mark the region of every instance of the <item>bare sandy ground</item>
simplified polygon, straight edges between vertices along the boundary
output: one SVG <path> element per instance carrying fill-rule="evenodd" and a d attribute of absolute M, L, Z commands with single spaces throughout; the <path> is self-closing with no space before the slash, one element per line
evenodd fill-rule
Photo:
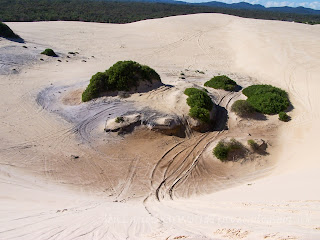
<path fill-rule="evenodd" d="M 0 39 L 1 82 L 0 127 L 1 131 L 0 158 L 0 239 L 320 239 L 320 203 L 318 147 L 319 125 L 320 27 L 284 22 L 246 19 L 218 14 L 198 14 L 137 22 L 123 25 L 69 22 L 7 23 L 11 28 L 26 40 L 25 45 Z M 122 114 L 130 109 L 144 110 L 152 105 L 156 111 L 185 113 L 184 98 L 179 94 L 186 86 L 201 85 L 215 74 L 228 74 L 244 87 L 254 83 L 269 83 L 287 90 L 294 108 L 290 114 L 293 120 L 288 123 L 280 123 L 275 116 L 268 116 L 266 120 L 241 120 L 231 113 L 228 124 L 229 130 L 216 131 L 208 134 L 198 134 L 186 139 L 154 133 L 143 129 L 125 137 L 103 133 L 105 120 Z M 80 104 L 79 96 L 93 73 L 107 69 L 116 61 L 129 59 L 151 66 L 160 74 L 163 82 L 176 88 L 162 87 L 149 93 L 135 94 L 129 98 L 112 100 L 106 97 L 91 103 Z M 267 156 L 258 156 L 252 161 L 223 164 L 212 157 L 211 151 L 219 138 L 236 137 L 245 142 L 248 138 L 267 139 L 269 144 Z M 243 97 L 240 93 L 229 94 L 222 91 L 210 90 L 216 103 L 229 110 L 233 101 Z M 41 50 L 50 47 L 61 56 L 53 59 L 40 55 Z M 181 72 L 185 73 L 186 79 L 179 78 Z M 68 55 L 70 51 L 80 53 Z"/>

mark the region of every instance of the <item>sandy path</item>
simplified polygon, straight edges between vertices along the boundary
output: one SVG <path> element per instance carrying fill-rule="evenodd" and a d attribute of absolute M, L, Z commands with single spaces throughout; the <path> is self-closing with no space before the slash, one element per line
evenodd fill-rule
<path fill-rule="evenodd" d="M 1 61 L 9 64 L 10 68 L 2 69 L 6 75 L 0 75 L 2 102 L 0 106 L 0 194 L 0 239 L 246 239 L 320 239 L 320 220 L 318 159 L 319 107 L 320 45 L 320 27 L 284 22 L 252 20 L 217 14 L 198 14 L 194 15 L 151 20 L 124 25 L 68 22 L 8 23 L 10 27 L 25 39 L 28 49 L 22 48 L 21 44 L 0 40 Z M 214 74 L 225 73 L 233 74 L 243 87 L 254 82 L 270 83 L 286 89 L 295 108 L 291 114 L 293 119 L 290 123 L 282 124 L 270 156 L 266 161 L 272 162 L 269 169 L 255 164 L 222 164 L 214 161 L 210 152 L 217 134 L 228 136 L 227 132 L 198 135 L 187 144 L 174 137 L 148 135 L 143 131 L 133 138 L 124 139 L 117 137 L 115 143 L 100 133 L 98 121 L 91 125 L 93 116 L 74 115 L 72 120 L 83 119 L 76 126 L 57 113 L 58 109 L 45 108 L 37 103 L 39 92 L 48 87 L 61 88 L 63 93 L 63 87 L 85 84 L 93 73 L 106 69 L 115 62 L 123 59 L 131 59 L 155 68 L 165 83 L 183 87 L 202 83 Z M 14 53 L 27 55 L 24 67 L 18 66 L 18 74 L 14 72 L 10 64 L 14 56 L 9 56 L 8 51 L 12 46 Z M 61 55 L 60 62 L 56 59 L 40 61 L 39 51 L 50 46 Z M 160 109 L 166 108 L 166 104 L 157 104 L 171 89 L 166 89 L 144 96 Z M 216 102 L 227 108 L 239 96 L 225 95 L 215 92 Z M 268 137 L 274 126 L 256 122 L 252 125 L 266 127 L 265 132 L 253 131 Z M 90 138 L 93 134 L 108 144 L 94 144 Z M 79 55 L 69 58 L 65 56 L 70 51 L 78 51 Z M 182 70 L 188 75 L 185 82 L 178 78 Z M 195 70 L 205 71 L 204 75 L 194 74 Z M 241 130 L 232 133 L 243 137 Z M 102 101 L 98 113 L 106 106 Z M 118 115 L 116 106 L 111 114 Z M 80 107 L 69 105 L 69 110 Z M 77 155 L 80 159 L 74 159 L 70 155 Z M 265 175 L 269 176 L 259 180 L 254 180 Z M 230 129 L 235 124 L 230 120 Z M 91 108 L 89 103 L 84 108 Z"/>

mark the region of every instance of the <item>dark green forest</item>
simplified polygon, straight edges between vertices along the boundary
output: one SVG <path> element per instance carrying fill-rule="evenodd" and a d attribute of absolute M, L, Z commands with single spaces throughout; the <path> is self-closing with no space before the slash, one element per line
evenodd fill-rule
<path fill-rule="evenodd" d="M 158 3 L 136 2 L 97 1 L 87 0 L 0 0 L 0 21 L 6 22 L 15 21 L 58 21 L 56 20 L 73 21 L 100 22 L 115 23 L 127 23 L 141 20 L 198 13 L 223 13 L 248 18 L 288 21 L 292 21 L 313 24 L 320 24 L 320 15 L 306 15 L 287 13 L 274 12 L 259 10 L 230 9 L 204 6 L 194 6 L 186 4 L 172 4 Z"/>

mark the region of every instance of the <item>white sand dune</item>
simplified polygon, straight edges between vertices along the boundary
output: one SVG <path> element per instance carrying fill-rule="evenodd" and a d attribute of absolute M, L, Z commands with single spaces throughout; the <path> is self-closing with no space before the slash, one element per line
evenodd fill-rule
<path fill-rule="evenodd" d="M 320 239 L 320 181 L 318 148 L 320 108 L 320 27 L 286 22 L 245 19 L 219 14 L 198 14 L 143 21 L 124 25 L 75 22 L 7 23 L 13 30 L 25 39 L 27 48 L 23 48 L 22 44 L 0 39 L 0 65 L 3 70 L 0 76 L 1 85 L 0 124 L 0 239 L 221 239 Z M 197 182 L 200 194 L 184 198 L 165 199 L 159 202 L 150 192 L 149 184 L 152 170 L 168 146 L 173 145 L 175 139 L 167 137 L 156 139 L 144 134 L 122 146 L 110 144 L 110 148 L 95 145 L 78 139 L 73 124 L 54 112 L 47 111 L 36 102 L 38 93 L 48 87 L 76 86 L 80 90 L 94 73 L 105 70 L 117 61 L 128 59 L 149 65 L 159 72 L 164 83 L 186 86 L 178 77 L 180 72 L 186 69 L 205 71 L 205 76 L 193 75 L 186 84 L 200 83 L 218 73 L 234 74 L 244 86 L 252 82 L 272 84 L 287 90 L 294 108 L 291 113 L 292 121 L 281 123 L 267 160 L 273 162 L 272 169 L 257 170 L 255 165 L 248 165 L 242 172 L 255 167 L 254 176 L 247 175 L 236 182 L 240 186 L 228 185 L 218 171 L 207 194 L 201 191 L 201 181 Z M 47 47 L 54 49 L 61 57 L 53 60 L 38 54 Z M 15 61 L 17 54 L 28 55 L 25 62 Z M 86 131 L 94 131 L 87 122 L 83 133 L 89 136 Z M 77 56 L 66 57 L 68 51 L 79 52 Z M 226 166 L 241 171 L 241 165 Z M 118 108 L 116 104 L 112 108 L 113 114 L 117 114 Z M 79 94 L 75 94 L 75 99 L 67 100 L 75 103 Z M 164 109 L 166 105 L 157 104 L 159 109 Z M 78 106 L 68 106 L 72 112 Z M 14 54 L 10 55 L 9 47 L 14 49 Z M 89 109 L 93 105 L 87 104 L 83 107 Z M 71 155 L 78 155 L 79 159 L 72 158 Z M 10 68 L 17 70 L 8 74 Z M 133 153 L 129 157 L 126 152 Z"/>

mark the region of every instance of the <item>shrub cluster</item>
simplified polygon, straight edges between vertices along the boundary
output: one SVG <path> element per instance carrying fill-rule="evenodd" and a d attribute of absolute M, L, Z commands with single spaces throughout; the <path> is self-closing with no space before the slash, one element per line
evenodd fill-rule
<path fill-rule="evenodd" d="M 223 89 L 227 91 L 233 91 L 236 89 L 237 85 L 237 83 L 228 77 L 224 75 L 220 75 L 222 76 L 216 76 L 214 77 L 210 80 L 205 83 L 204 86 L 211 87 L 217 89 Z"/>
<path fill-rule="evenodd" d="M 232 152 L 245 149 L 243 145 L 238 141 L 234 139 L 232 139 L 228 142 L 222 140 L 220 141 L 219 142 L 213 150 L 213 152 L 214 156 L 215 156 L 222 161 L 227 161 L 227 160 L 229 156 Z"/>
<path fill-rule="evenodd" d="M 279 115 L 279 120 L 286 122 L 287 122 L 291 119 L 290 118 L 285 112 L 280 112 Z"/>
<path fill-rule="evenodd" d="M 42 54 L 53 57 L 57 57 L 58 55 L 51 49 L 46 49 L 42 52 L 40 53 Z"/>
<path fill-rule="evenodd" d="M 112 66 L 104 72 L 99 72 L 92 76 L 89 84 L 85 90 L 82 95 L 82 101 L 85 102 L 98 97 L 102 92 L 109 91 L 128 91 L 134 88 L 138 87 L 140 81 L 147 81 L 152 82 L 152 80 L 161 81 L 160 76 L 151 68 L 133 61 L 119 61 Z"/>
<path fill-rule="evenodd" d="M 246 88 L 242 91 L 244 95 L 248 97 L 247 101 L 251 106 L 259 112 L 266 114 L 276 114 L 288 108 L 289 104 L 288 94 L 283 90 L 272 86 L 270 85 L 253 85 Z"/>
<path fill-rule="evenodd" d="M 208 123 L 210 120 L 210 111 L 212 110 L 213 104 L 212 100 L 211 99 L 207 93 L 199 89 L 195 88 L 188 88 L 183 92 L 188 96 L 187 101 L 187 103 L 190 107 L 189 115 L 194 118 L 196 118 L 204 122 Z"/>
<path fill-rule="evenodd" d="M 255 109 L 245 100 L 238 100 L 234 102 L 231 108 L 231 110 L 237 114 L 238 115 L 244 117 L 242 116 L 247 116 L 255 112 Z"/>
<path fill-rule="evenodd" d="M 1 22 L 0 23 L 0 37 L 9 38 L 21 38 L 13 32 L 5 23 Z"/>

